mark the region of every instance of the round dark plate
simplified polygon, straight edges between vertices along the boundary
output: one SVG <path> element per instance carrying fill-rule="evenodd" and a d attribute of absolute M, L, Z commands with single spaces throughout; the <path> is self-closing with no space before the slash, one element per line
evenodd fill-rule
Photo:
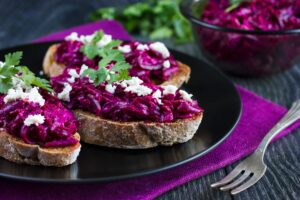
<path fill-rule="evenodd" d="M 0 176 L 14 179 L 47 182 L 91 182 L 110 181 L 136 177 L 154 173 L 178 166 L 204 155 L 220 144 L 233 130 L 239 119 L 241 111 L 241 101 L 239 95 L 234 86 L 226 77 L 216 69 L 197 59 L 176 51 L 171 50 L 176 59 L 188 65 L 192 68 L 191 78 L 188 84 L 185 85 L 185 89 L 192 93 L 199 102 L 201 107 L 205 110 L 203 121 L 193 139 L 183 144 L 177 144 L 170 147 L 159 147 L 143 150 L 126 150 L 101 147 L 82 143 L 82 148 L 79 156 L 77 162 L 69 166 L 61 168 L 23 165 L 12 163 L 0 158 Z M 0 51 L 0 59 L 2 61 L 5 53 L 17 51 L 23 51 L 24 53 L 22 64 L 27 66 L 37 74 L 42 70 L 42 63 L 44 55 L 47 49 L 52 43 L 41 43 L 20 46 Z"/>

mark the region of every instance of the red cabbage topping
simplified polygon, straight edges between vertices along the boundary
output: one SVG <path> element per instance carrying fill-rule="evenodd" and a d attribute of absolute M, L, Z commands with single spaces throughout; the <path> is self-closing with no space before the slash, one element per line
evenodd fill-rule
<path fill-rule="evenodd" d="M 160 83 L 169 79 L 171 75 L 177 72 L 178 68 L 178 63 L 171 54 L 168 58 L 164 58 L 159 52 L 151 50 L 150 48 L 143 50 L 138 50 L 137 47 L 140 43 L 138 42 L 125 42 L 120 46 L 129 45 L 132 50 L 128 53 L 124 53 L 127 62 L 133 66 L 129 71 L 129 75 L 138 77 L 147 83 L 151 83 L 153 81 Z M 63 41 L 58 47 L 55 56 L 55 60 L 59 63 L 61 63 L 68 67 L 81 68 L 82 64 L 86 64 L 90 68 L 97 68 L 99 58 L 95 58 L 94 60 L 89 60 L 84 54 L 80 52 L 80 49 L 83 44 L 79 41 Z M 169 61 L 170 65 L 169 67 L 164 67 L 163 64 L 166 60 Z"/>
<path fill-rule="evenodd" d="M 226 12 L 226 8 L 230 6 L 229 0 L 209 0 L 205 8 L 201 18 L 205 22 L 215 25 L 232 28 L 248 30 L 278 30 L 295 29 L 300 27 L 300 1 L 296 0 L 253 0 L 242 3 L 236 8 L 230 12 Z"/>
<path fill-rule="evenodd" d="M 204 111 L 198 106 L 198 102 L 194 100 L 190 101 L 184 100 L 181 96 L 177 90 L 175 95 L 171 94 L 165 95 L 161 98 L 162 104 L 159 103 L 157 99 L 150 94 L 145 96 L 139 96 L 135 93 L 129 92 L 125 92 L 123 87 L 115 83 L 111 84 L 116 86 L 115 91 L 113 94 L 104 89 L 107 83 L 104 82 L 96 87 L 93 83 L 92 84 L 87 76 L 82 78 L 76 78 L 74 83 L 69 83 L 72 87 L 70 94 L 70 101 L 65 104 L 70 109 L 81 109 L 93 113 L 98 116 L 116 121 L 136 121 L 159 122 L 171 122 L 177 119 L 184 119 L 191 118 Z M 71 68 L 67 68 L 62 75 L 52 78 L 51 83 L 56 93 L 62 92 L 64 85 L 69 77 L 68 72 Z M 159 90 L 163 91 L 163 88 L 150 83 L 143 83 L 141 84 L 153 90 Z M 77 73 L 79 73 L 79 69 L 77 69 Z"/>
<path fill-rule="evenodd" d="M 12 135 L 21 138 L 25 142 L 29 144 L 37 144 L 44 147 L 59 147 L 73 145 L 79 142 L 73 136 L 77 131 L 77 122 L 73 115 L 71 111 L 67 110 L 59 100 L 51 95 L 47 92 L 40 89 L 41 94 L 45 100 L 45 105 L 41 107 L 38 103 L 34 103 L 21 100 L 11 101 L 13 102 L 4 103 L 5 94 L 0 94 L 0 127 Z M 43 124 L 26 126 L 23 121 L 30 115 L 35 115 L 40 114 L 44 116 L 45 120 Z"/>

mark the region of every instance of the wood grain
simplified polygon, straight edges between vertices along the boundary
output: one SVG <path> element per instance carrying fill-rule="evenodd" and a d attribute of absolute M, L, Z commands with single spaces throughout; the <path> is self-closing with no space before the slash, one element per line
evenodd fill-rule
<path fill-rule="evenodd" d="M 267 152 L 265 161 L 268 166 L 268 170 L 265 176 L 258 184 L 246 191 L 234 197 L 226 193 L 211 189 L 209 185 L 225 176 L 236 164 L 230 166 L 185 184 L 170 191 L 158 198 L 162 200 L 173 199 L 185 200 L 200 199 L 208 200 L 211 199 L 233 199 L 244 200 L 261 199 L 274 200 L 289 199 L 296 200 L 300 199 L 300 130 L 298 129 L 286 137 L 276 142 L 270 146 Z M 81 24 L 89 21 L 88 14 L 92 11 L 99 7 L 123 5 L 139 1 L 137 0 L 125 0 L 111 1 L 103 0 L 85 1 L 77 0 L 67 1 L 55 0 L 47 1 L 29 0 L 25 1 L 9 0 L 1 0 L 0 5 L 1 9 L 0 16 L 1 27 L 0 32 L 0 48 L 2 48 L 28 42 L 40 36 L 66 28 Z M 264 97 L 284 106 L 289 106 L 292 102 L 300 97 L 300 66 L 286 72 L 276 75 L 258 79 L 246 79 L 231 77 L 234 82 L 243 86 L 251 90 Z M 177 46 L 169 42 L 169 46 L 197 57 L 201 57 L 196 47 L 192 45 Z"/>

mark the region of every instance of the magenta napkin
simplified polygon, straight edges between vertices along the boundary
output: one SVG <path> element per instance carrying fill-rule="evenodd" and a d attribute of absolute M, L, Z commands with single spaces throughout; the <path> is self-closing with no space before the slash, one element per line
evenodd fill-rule
<path fill-rule="evenodd" d="M 237 86 L 239 92 L 243 103 L 243 108 L 241 119 L 233 133 L 219 146 L 211 152 L 200 158 L 178 167 L 157 174 L 129 180 L 98 184 L 75 184 L 68 185 L 46 184 L 16 182 L 0 179 L 0 189 L 1 187 L 0 199 L 18 199 L 29 200 L 40 199 L 46 200 L 59 199 L 67 200 L 70 199 L 82 199 L 97 200 L 101 199 L 108 200 L 124 199 L 133 200 L 139 200 L 152 199 L 175 187 L 200 177 L 232 163 L 244 157 L 253 151 L 267 132 L 283 115 L 286 111 L 286 109 L 276 104 L 262 98 L 247 90 Z M 62 39 L 72 31 L 76 31 L 83 34 L 90 33 L 97 29 L 101 28 L 115 37 L 121 39 L 131 39 L 128 34 L 118 22 L 114 21 L 100 21 L 70 29 L 41 38 L 34 42 L 48 41 Z M 276 139 L 282 137 L 300 125 L 299 121 L 281 133 Z"/>

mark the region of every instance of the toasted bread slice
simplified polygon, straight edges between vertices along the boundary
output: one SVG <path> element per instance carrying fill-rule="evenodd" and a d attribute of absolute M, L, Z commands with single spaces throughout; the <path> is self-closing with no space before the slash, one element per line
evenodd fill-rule
<path fill-rule="evenodd" d="M 75 162 L 79 154 L 81 146 L 79 142 L 73 146 L 63 147 L 58 147 L 44 148 L 37 145 L 28 144 L 24 142 L 19 138 L 13 136 L 2 130 L 0 130 L 0 156 L 10 161 L 21 164 L 23 163 L 33 165 L 53 166 L 60 167 L 72 164 L 74 162 Z M 80 137 L 78 133 L 73 136 L 79 141 Z"/>
<path fill-rule="evenodd" d="M 46 53 L 46 54 L 43 61 L 43 69 L 45 74 L 49 77 L 53 77 L 57 76 L 61 74 L 65 68 L 65 65 L 56 62 L 54 56 L 58 46 L 58 44 L 53 44 L 55 45 L 50 46 Z M 153 80 L 156 84 L 165 85 L 174 85 L 178 87 L 179 89 L 184 82 L 188 82 L 190 75 L 191 71 L 190 67 L 180 62 L 178 62 L 179 66 L 179 70 L 174 74 L 166 81 L 162 83 L 160 83 L 155 80 Z"/>
<path fill-rule="evenodd" d="M 196 115 L 192 118 L 188 119 L 182 119 L 167 123 L 142 122 L 118 122 L 102 118 L 90 113 L 80 110 L 75 110 L 74 112 L 77 119 L 79 120 L 80 124 L 78 132 L 80 132 L 81 140 L 87 143 L 110 147 L 130 149 L 142 149 L 154 147 L 159 145 L 170 146 L 176 143 L 182 143 L 191 139 L 196 132 L 201 122 L 203 115 L 203 113 Z"/>

